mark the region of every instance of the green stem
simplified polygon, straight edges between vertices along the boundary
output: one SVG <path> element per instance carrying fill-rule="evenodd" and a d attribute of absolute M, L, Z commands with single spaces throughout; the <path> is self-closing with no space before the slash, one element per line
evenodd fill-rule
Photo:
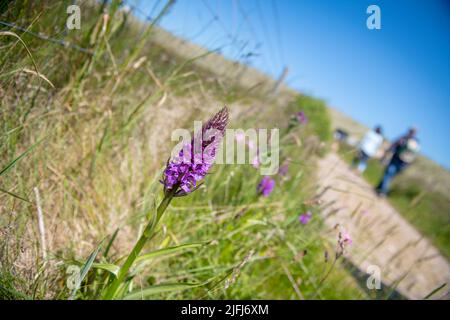
<path fill-rule="evenodd" d="M 164 198 L 161 202 L 157 210 L 157 214 L 156 219 L 150 220 L 144 230 L 141 236 L 128 256 L 126 260 L 120 269 L 117 276 L 110 285 L 107 289 L 106 293 L 104 294 L 103 299 L 110 300 L 114 298 L 117 291 L 119 287 L 124 280 L 134 262 L 139 255 L 145 244 L 151 237 L 154 231 L 156 226 L 161 218 L 166 209 L 170 203 L 173 197 L 173 192 L 169 192 L 171 193 L 166 194 Z"/>
<path fill-rule="evenodd" d="M 319 293 L 319 290 L 324 282 L 328 277 L 334 268 L 337 261 L 339 257 L 340 256 L 336 256 L 330 268 L 326 274 L 321 280 L 316 288 L 316 291 L 313 297 L 312 296 L 313 300 Z"/>

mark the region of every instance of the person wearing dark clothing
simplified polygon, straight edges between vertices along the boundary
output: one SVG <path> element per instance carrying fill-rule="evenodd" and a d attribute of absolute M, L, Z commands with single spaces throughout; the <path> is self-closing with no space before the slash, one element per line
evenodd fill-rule
<path fill-rule="evenodd" d="M 383 177 L 378 185 L 376 189 L 377 193 L 381 196 L 385 196 L 388 192 L 390 183 L 392 179 L 410 165 L 415 159 L 418 152 L 420 148 L 418 139 L 416 137 L 417 130 L 414 128 L 410 128 L 407 134 L 396 141 L 395 141 L 387 151 L 392 153 L 392 157 L 390 161 L 385 170 Z"/>

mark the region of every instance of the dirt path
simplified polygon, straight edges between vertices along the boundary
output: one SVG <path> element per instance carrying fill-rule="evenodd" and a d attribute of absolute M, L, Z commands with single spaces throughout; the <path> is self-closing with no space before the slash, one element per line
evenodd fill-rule
<path fill-rule="evenodd" d="M 430 242 L 426 239 L 408 222 L 384 199 L 378 198 L 369 184 L 358 175 L 352 171 L 346 163 L 333 152 L 319 161 L 319 183 L 324 210 L 325 220 L 328 226 L 332 227 L 339 223 L 350 233 L 353 243 L 348 252 L 348 259 L 363 272 L 367 271 L 368 266 L 375 265 L 380 268 L 382 282 L 389 285 L 395 284 L 400 280 L 397 286 L 397 291 L 410 299 L 421 299 L 442 284 L 447 283 L 446 287 L 439 291 L 433 298 L 441 297 L 449 290 L 450 278 L 450 265 L 447 261 Z"/>

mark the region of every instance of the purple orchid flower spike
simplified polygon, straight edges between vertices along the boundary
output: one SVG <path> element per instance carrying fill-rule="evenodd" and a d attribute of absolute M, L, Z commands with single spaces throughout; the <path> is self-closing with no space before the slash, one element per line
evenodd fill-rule
<path fill-rule="evenodd" d="M 263 177 L 263 178 L 257 187 L 257 192 L 262 195 L 262 196 L 267 197 L 271 194 L 275 186 L 275 181 L 272 179 L 268 177 Z"/>
<path fill-rule="evenodd" d="M 118 273 L 102 294 L 102 299 L 113 300 L 116 296 L 121 284 L 125 281 L 129 271 L 148 240 L 150 240 L 155 231 L 156 225 L 158 224 L 173 198 L 173 197 L 186 195 L 192 192 L 199 187 L 199 183 L 205 176 L 213 164 L 216 154 L 217 149 L 224 135 L 225 129 L 228 123 L 228 109 L 225 107 L 220 111 L 203 126 L 201 132 L 198 133 L 190 143 L 187 143 L 174 159 L 169 160 L 163 174 L 163 178 L 161 182 L 164 186 L 164 196 L 156 210 L 156 214 L 153 219 L 149 219 L 141 235 L 130 253 L 120 268 Z"/>
<path fill-rule="evenodd" d="M 195 136 L 190 143 L 186 144 L 179 154 L 168 162 L 163 174 L 163 178 L 162 182 L 164 186 L 165 193 L 171 192 L 177 197 L 186 195 L 196 190 L 212 166 L 216 155 L 217 150 L 225 132 L 229 117 L 228 110 L 224 107 L 202 127 L 201 134 Z"/>

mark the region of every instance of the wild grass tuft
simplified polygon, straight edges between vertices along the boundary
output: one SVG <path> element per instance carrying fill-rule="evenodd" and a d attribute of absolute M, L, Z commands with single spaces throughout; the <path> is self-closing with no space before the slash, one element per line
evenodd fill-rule
<path fill-rule="evenodd" d="M 125 278 L 126 285 L 120 287 L 117 296 L 134 299 L 204 298 L 251 299 L 366 298 L 355 281 L 338 262 L 324 283 L 320 283 L 331 264 L 324 259 L 325 252 L 331 253 L 334 245 L 327 242 L 317 207 L 308 203 L 314 195 L 314 161 L 323 151 L 330 135 L 329 120 L 323 102 L 304 96 L 293 98 L 291 93 L 274 98 L 259 86 L 243 87 L 239 78 L 219 77 L 198 61 L 205 61 L 205 54 L 185 56 L 153 40 L 160 31 L 154 26 L 144 25 L 120 8 L 119 1 L 83 3 L 85 13 L 81 30 L 74 32 L 65 31 L 65 16 L 60 14 L 72 1 L 56 2 L 44 1 L 20 3 L 3 8 L 1 18 L 29 31 L 2 26 L 1 34 L 17 36 L 0 36 L 0 191 L 0 293 L 4 298 L 59 299 L 85 299 L 100 298 L 104 287 L 119 274 L 119 266 L 142 232 L 150 212 L 162 198 L 159 176 L 170 152 L 170 133 L 175 128 L 192 126 L 192 120 L 201 119 L 226 102 L 230 108 L 232 127 L 253 128 L 282 128 L 281 160 L 290 162 L 288 178 L 276 177 L 276 188 L 268 198 L 259 197 L 255 191 L 260 175 L 251 165 L 217 165 L 199 189 L 189 197 L 174 200 L 152 237 Z M 33 195 L 34 187 L 40 191 L 40 206 L 46 225 L 47 256 L 42 258 L 36 205 Z M 307 126 L 287 129 L 290 116 L 301 109 L 311 119 Z M 50 35 L 88 49 L 83 51 L 46 40 L 36 34 Z M 313 211 L 313 220 L 307 225 L 300 225 L 297 216 L 307 210 Z M 173 4 L 169 1 L 159 17 Z"/>

